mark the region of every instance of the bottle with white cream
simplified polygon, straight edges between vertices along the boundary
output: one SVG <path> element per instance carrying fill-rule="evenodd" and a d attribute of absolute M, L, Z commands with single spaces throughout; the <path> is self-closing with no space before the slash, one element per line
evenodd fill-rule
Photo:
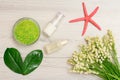
<path fill-rule="evenodd" d="M 53 19 L 53 21 L 52 19 L 44 29 L 43 32 L 45 35 L 45 36 L 49 37 L 52 36 L 52 35 L 56 30 L 58 26 L 58 25 L 63 18 L 64 16 L 62 13 L 58 12 L 57 14 Z"/>

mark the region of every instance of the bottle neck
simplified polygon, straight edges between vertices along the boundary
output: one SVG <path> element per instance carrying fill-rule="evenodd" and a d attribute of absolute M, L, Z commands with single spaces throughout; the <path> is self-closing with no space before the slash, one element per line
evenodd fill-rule
<path fill-rule="evenodd" d="M 63 19 L 64 15 L 59 12 L 58 14 L 57 12 L 57 14 L 53 19 L 51 22 L 54 26 L 57 26 L 62 19 Z"/>

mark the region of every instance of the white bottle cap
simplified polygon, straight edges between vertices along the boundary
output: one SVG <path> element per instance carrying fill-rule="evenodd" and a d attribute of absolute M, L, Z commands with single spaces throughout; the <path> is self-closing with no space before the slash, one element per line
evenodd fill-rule
<path fill-rule="evenodd" d="M 57 14 L 53 19 L 52 21 L 51 19 L 51 23 L 55 26 L 57 27 L 57 26 L 64 16 L 62 13 L 58 12 Z"/>

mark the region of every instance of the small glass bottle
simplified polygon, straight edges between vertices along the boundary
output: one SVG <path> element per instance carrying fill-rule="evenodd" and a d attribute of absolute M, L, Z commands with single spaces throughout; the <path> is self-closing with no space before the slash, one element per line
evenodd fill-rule
<path fill-rule="evenodd" d="M 65 45 L 68 43 L 68 40 L 58 40 L 60 41 L 53 42 L 49 44 L 45 45 L 44 50 L 45 48 L 46 53 L 52 53 L 59 50 Z"/>
<path fill-rule="evenodd" d="M 50 21 L 44 29 L 43 32 L 47 37 L 50 37 L 56 30 L 58 25 L 64 16 L 62 13 L 58 12 L 56 16 Z"/>

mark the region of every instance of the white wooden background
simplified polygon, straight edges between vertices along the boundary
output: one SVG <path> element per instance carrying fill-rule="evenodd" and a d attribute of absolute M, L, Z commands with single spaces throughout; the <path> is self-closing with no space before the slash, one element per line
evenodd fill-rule
<path fill-rule="evenodd" d="M 68 58 L 71 57 L 73 51 L 77 50 L 78 45 L 83 43 L 85 37 L 88 36 L 95 36 L 97 35 L 101 36 L 105 34 L 108 29 L 112 30 L 115 37 L 116 43 L 117 52 L 119 53 L 118 58 L 120 55 L 120 5 L 120 0 L 0 0 L 0 80 L 99 80 L 101 79 L 93 75 L 83 75 L 71 73 L 69 71 L 70 67 L 67 63 Z M 46 24 L 55 16 L 58 11 L 62 12 L 65 16 L 54 35 L 51 38 L 51 40 L 66 39 L 70 40 L 69 44 L 67 45 L 61 50 L 55 53 L 51 54 L 48 55 L 44 54 L 44 58 L 42 64 L 35 71 L 28 75 L 27 76 L 23 76 L 15 73 L 8 69 L 5 65 L 3 61 L 3 56 L 4 52 L 7 47 L 14 47 L 18 49 L 21 53 L 24 58 L 28 53 L 34 49 L 42 49 L 45 44 L 50 43 L 47 41 L 41 41 L 40 39 L 34 44 L 30 46 L 23 46 L 18 44 L 13 40 L 12 35 L 12 29 L 15 22 L 20 18 L 25 17 L 29 17 L 33 18 L 39 22 L 41 28 L 45 27 Z M 83 22 L 73 23 L 72 24 L 68 23 L 69 20 L 83 16 L 82 4 L 80 3 L 85 2 L 89 14 L 97 6 L 101 7 L 93 18 L 101 27 L 103 31 L 98 31 L 94 26 L 90 24 L 84 37 L 82 37 L 81 36 L 82 31 L 83 27 Z"/>

